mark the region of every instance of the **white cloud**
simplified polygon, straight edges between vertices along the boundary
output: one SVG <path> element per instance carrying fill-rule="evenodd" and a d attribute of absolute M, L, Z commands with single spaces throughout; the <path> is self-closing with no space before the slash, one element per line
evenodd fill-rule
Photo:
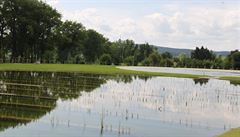
<path fill-rule="evenodd" d="M 211 49 L 218 50 L 232 50 L 238 48 L 239 50 L 240 29 L 240 10 L 236 8 L 212 8 L 194 7 L 181 10 L 176 6 L 171 6 L 168 14 L 160 12 L 156 12 L 151 14 L 143 15 L 140 17 L 136 18 L 130 15 L 125 15 L 125 16 L 120 13 L 110 12 L 104 12 L 101 10 L 94 8 L 90 8 L 82 10 L 68 11 L 62 11 L 64 19 L 72 20 L 80 22 L 88 28 L 95 29 L 103 34 L 111 40 L 116 40 L 120 38 L 124 39 L 129 38 L 141 43 L 144 42 L 148 42 L 152 44 L 163 46 L 168 46 L 180 48 L 192 48 L 203 45 Z"/>
<path fill-rule="evenodd" d="M 59 0 L 45 0 L 50 5 L 55 7 L 56 5 L 59 4 Z M 44 0 L 43 0 L 44 1 Z"/>

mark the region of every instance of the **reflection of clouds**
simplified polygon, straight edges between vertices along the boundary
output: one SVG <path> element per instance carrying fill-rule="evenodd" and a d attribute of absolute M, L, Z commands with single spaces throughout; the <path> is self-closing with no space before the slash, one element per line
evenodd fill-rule
<path fill-rule="evenodd" d="M 72 106 L 79 109 L 90 109 L 101 114 L 103 107 L 106 111 L 114 113 L 118 112 L 122 114 L 127 111 L 130 113 L 136 113 L 149 119 L 163 120 L 167 119 L 170 121 L 177 121 L 182 120 L 191 121 L 191 123 L 207 123 L 207 125 L 221 127 L 226 124 L 234 126 L 239 126 L 240 121 L 239 117 L 240 104 L 239 87 L 231 85 L 227 81 L 211 80 L 205 85 L 195 85 L 193 80 L 189 79 L 169 78 L 163 78 L 159 77 L 157 78 L 153 78 L 147 81 L 136 79 L 132 82 L 126 84 L 121 82 L 119 83 L 111 80 L 94 91 L 90 93 L 84 93 L 81 97 L 76 100 L 72 101 Z"/>

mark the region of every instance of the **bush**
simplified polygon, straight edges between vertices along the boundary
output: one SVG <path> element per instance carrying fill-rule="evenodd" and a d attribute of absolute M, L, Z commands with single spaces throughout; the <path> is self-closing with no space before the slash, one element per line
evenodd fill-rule
<path fill-rule="evenodd" d="M 149 58 L 144 59 L 141 63 L 141 65 L 146 66 L 150 66 L 150 62 Z"/>
<path fill-rule="evenodd" d="M 100 60 L 100 64 L 105 65 L 111 65 L 112 63 L 112 59 L 110 55 L 108 54 L 103 54 L 100 58 L 99 62 Z"/>
<path fill-rule="evenodd" d="M 124 59 L 124 64 L 128 65 L 129 66 L 133 66 L 134 64 L 134 57 L 133 56 L 129 56 Z"/>

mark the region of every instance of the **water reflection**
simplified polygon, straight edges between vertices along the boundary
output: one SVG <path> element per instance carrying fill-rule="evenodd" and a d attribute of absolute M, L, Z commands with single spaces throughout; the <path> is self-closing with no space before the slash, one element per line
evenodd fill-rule
<path fill-rule="evenodd" d="M 231 85 L 229 81 L 225 81 L 212 79 L 186 79 L 180 78 L 150 77 L 110 76 L 69 73 L 23 72 L 0 72 L 0 131 L 6 130 L 4 132 L 0 132 L 0 136 L 12 136 L 20 133 L 24 136 L 31 135 L 31 129 L 38 136 L 50 136 L 63 135 L 67 136 L 71 135 L 75 136 L 79 135 L 84 136 L 107 136 L 111 137 L 118 136 L 157 136 L 161 135 L 174 136 L 214 136 L 232 127 L 239 127 L 240 101 L 240 86 Z M 18 130 L 10 129 L 13 127 L 19 127 Z M 19 126 L 23 124 L 28 124 L 25 126 Z M 26 129 L 20 127 L 27 127 Z"/>
<path fill-rule="evenodd" d="M 118 82 L 111 80 L 90 94 L 85 95 L 76 100 L 74 104 L 69 104 L 69 107 L 74 108 L 74 110 L 79 110 L 82 108 L 87 108 L 91 112 L 99 113 L 105 117 L 102 128 L 108 130 L 109 126 L 114 128 L 121 136 L 134 130 L 136 130 L 141 133 L 136 133 L 133 135 L 140 135 L 150 133 L 147 131 L 141 131 L 140 125 L 148 130 L 154 131 L 153 135 L 164 135 L 161 129 L 154 128 L 153 125 L 159 127 L 169 124 L 173 126 L 166 129 L 167 135 L 180 136 L 189 135 L 188 131 L 183 130 L 189 130 L 189 127 L 193 132 L 189 134 L 192 136 L 214 136 L 227 129 L 240 126 L 240 121 L 239 117 L 240 111 L 240 87 L 234 86 L 227 81 L 222 81 L 213 79 L 209 80 L 204 79 L 192 81 L 191 79 L 183 79 L 159 77 L 156 78 L 152 78 L 146 81 L 138 78 L 134 79 L 131 83 Z M 171 133 L 172 129 L 178 128 L 182 127 L 181 131 L 175 131 L 175 134 Z M 194 132 L 202 129 L 206 129 L 197 135 L 194 135 Z M 128 126 L 137 121 L 138 125 L 132 126 Z M 119 126 L 114 122 L 119 121 Z M 108 119 L 116 119 L 112 121 Z M 159 122 L 157 124 L 153 122 Z M 109 132 L 105 132 L 107 135 Z M 146 127 L 148 125 L 151 127 Z"/>
<path fill-rule="evenodd" d="M 237 86 L 240 86 L 240 82 L 238 81 L 230 80 L 230 84 Z"/>
<path fill-rule="evenodd" d="M 63 73 L 29 72 L 1 72 L 0 75 L 0 131 L 1 131 L 10 127 L 15 127 L 19 125 L 28 123 L 34 120 L 38 119 L 48 113 L 55 108 L 58 99 L 64 100 L 71 99 L 75 99 L 80 96 L 82 91 L 88 92 L 93 90 L 103 84 L 106 80 L 100 76 L 96 75 L 87 75 L 71 73 Z"/>
<path fill-rule="evenodd" d="M 208 83 L 209 79 L 207 78 L 200 78 L 196 79 L 193 79 L 195 84 L 197 84 L 204 85 Z"/>

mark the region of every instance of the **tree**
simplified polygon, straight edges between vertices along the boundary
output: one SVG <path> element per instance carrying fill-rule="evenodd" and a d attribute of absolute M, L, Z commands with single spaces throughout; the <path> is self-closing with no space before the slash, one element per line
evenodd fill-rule
<path fill-rule="evenodd" d="M 49 5 L 40 0 L 0 0 L 0 63 L 10 59 L 11 62 L 23 62 L 32 63 L 40 60 L 43 63 L 89 63 L 114 64 L 118 65 L 122 63 L 129 65 L 143 65 L 175 67 L 191 67 L 212 68 L 216 68 L 239 69 L 239 50 L 232 51 L 228 57 L 218 57 L 211 51 L 203 47 L 194 49 L 191 54 L 191 58 L 185 55 L 182 55 L 178 57 L 173 57 L 170 53 L 166 52 L 162 54 L 158 53 L 157 49 L 147 43 L 143 44 L 137 44 L 132 40 L 120 40 L 113 42 L 111 42 L 101 34 L 93 30 L 88 30 L 80 23 L 69 21 L 61 22 L 61 15 Z"/>
<path fill-rule="evenodd" d="M 239 70 L 240 68 L 240 52 L 236 51 L 238 52 L 236 52 L 231 55 L 232 57 L 232 65 L 233 69 L 235 69 Z"/>
<path fill-rule="evenodd" d="M 110 55 L 111 54 L 103 54 L 100 58 L 100 64 L 105 65 L 111 65 L 112 61 L 112 59 Z"/>
<path fill-rule="evenodd" d="M 86 31 L 82 24 L 70 21 L 65 21 L 65 22 L 61 24 L 59 28 L 57 29 L 58 53 L 58 60 L 62 63 L 73 63 L 78 62 L 80 58 L 83 53 L 84 40 L 86 39 Z"/>
<path fill-rule="evenodd" d="M 160 62 L 160 57 L 158 53 L 156 52 L 155 52 L 149 55 L 149 57 L 150 65 L 155 66 L 159 66 Z"/>
<path fill-rule="evenodd" d="M 141 63 L 141 65 L 146 66 L 150 66 L 151 64 L 151 63 L 149 58 L 144 59 Z"/>
<path fill-rule="evenodd" d="M 23 62 L 30 58 L 32 62 L 38 60 L 43 60 L 44 52 L 47 51 L 54 50 L 53 44 L 54 42 L 52 39 L 55 30 L 60 21 L 60 14 L 54 9 L 41 1 L 35 0 L 1 0 L 0 4 L 1 8 L 0 16 L 1 20 L 0 22 L 1 26 L 1 58 L 5 58 L 4 56 L 9 53 L 11 57 L 11 62 L 19 62 L 19 61 Z"/>
<path fill-rule="evenodd" d="M 134 64 L 134 56 L 129 56 L 124 59 L 124 64 L 128 65 L 129 66 L 133 66 Z"/>
<path fill-rule="evenodd" d="M 103 37 L 104 36 L 100 34 L 93 30 L 87 30 L 86 34 L 86 38 L 84 44 L 84 48 L 83 52 L 87 62 L 90 63 L 94 63 L 103 53 L 104 46 L 107 42 L 107 39 Z"/>
<path fill-rule="evenodd" d="M 111 55 L 113 58 L 113 60 L 114 64 L 118 64 L 123 63 L 126 58 L 130 56 L 134 56 L 138 53 L 136 52 L 137 50 L 137 46 L 135 45 L 133 40 L 123 40 L 119 39 L 119 40 L 112 43 L 111 50 Z M 134 59 L 135 61 L 135 56 Z"/>
<path fill-rule="evenodd" d="M 4 5 L 4 1 L 2 0 L 0 0 L 0 60 L 1 58 L 0 63 L 3 62 L 5 62 L 6 54 L 7 50 L 6 52 L 6 48 L 7 42 L 6 44 L 7 31 L 6 33 L 7 28 L 6 13 L 6 9 Z"/>
<path fill-rule="evenodd" d="M 140 62 L 149 57 L 150 54 L 154 52 L 155 48 L 154 50 L 153 46 L 151 46 L 147 43 L 145 44 L 141 44 L 137 45 L 139 53 L 136 58 L 137 58 L 137 62 Z"/>
<path fill-rule="evenodd" d="M 192 50 L 191 57 L 192 59 L 203 60 L 214 60 L 216 57 L 216 55 L 211 51 L 206 48 L 204 48 L 203 46 L 200 48 L 196 47 L 196 48 L 193 52 Z"/>
<path fill-rule="evenodd" d="M 163 59 L 172 59 L 174 57 L 170 54 L 172 53 L 166 52 L 165 52 L 161 55 Z"/>
<path fill-rule="evenodd" d="M 179 58 L 179 66 L 182 67 L 187 67 L 188 59 L 187 55 L 185 54 L 180 54 L 178 58 Z"/>

